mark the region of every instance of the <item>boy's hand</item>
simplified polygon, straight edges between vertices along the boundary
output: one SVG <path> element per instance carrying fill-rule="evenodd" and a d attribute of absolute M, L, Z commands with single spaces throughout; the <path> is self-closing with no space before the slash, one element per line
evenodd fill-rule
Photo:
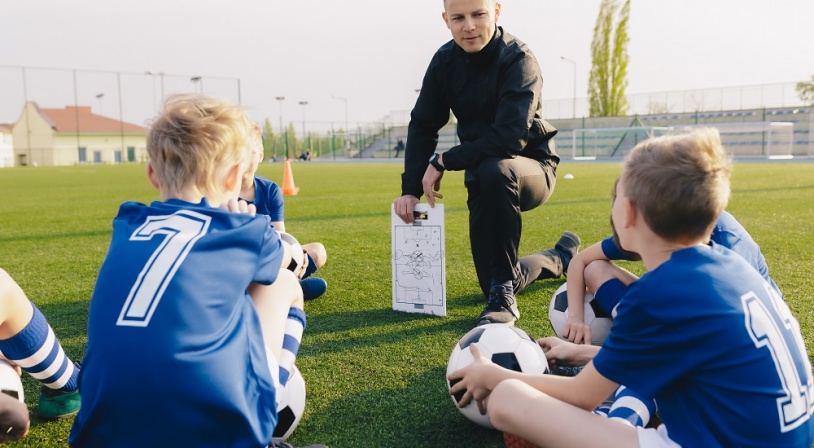
<path fill-rule="evenodd" d="M 309 258 L 307 254 L 307 249 L 306 251 L 303 247 L 303 261 L 301 265 L 301 267 L 298 273 L 297 272 L 297 277 L 301 280 L 306 272 L 309 265 Z"/>
<path fill-rule="evenodd" d="M 256 206 L 253 204 L 248 204 L 245 200 L 233 198 L 228 201 L 222 204 L 220 208 L 230 212 L 237 213 L 247 213 L 253 216 L 257 215 L 256 214 Z"/>
<path fill-rule="evenodd" d="M 503 379 L 500 372 L 502 368 L 496 365 L 489 359 L 483 356 L 475 343 L 470 345 L 470 350 L 474 359 L 470 364 L 465 367 L 453 372 L 448 376 L 448 380 L 452 383 L 456 380 L 460 380 L 451 385 L 449 392 L 451 396 L 459 393 L 463 393 L 462 399 L 457 403 L 459 407 L 464 407 L 474 398 L 481 414 L 486 414 L 486 405 L 489 395 L 496 385 Z"/>
<path fill-rule="evenodd" d="M 598 352 L 600 347 L 591 345 L 577 344 L 555 337 L 547 337 L 536 340 L 543 350 L 550 367 L 555 368 L 561 366 L 578 366 L 587 364 Z"/>
<path fill-rule="evenodd" d="M 564 337 L 571 342 L 578 344 L 582 343 L 587 344 L 591 344 L 591 329 L 589 325 L 585 324 L 582 320 L 568 317 L 566 321 L 564 329 Z"/>

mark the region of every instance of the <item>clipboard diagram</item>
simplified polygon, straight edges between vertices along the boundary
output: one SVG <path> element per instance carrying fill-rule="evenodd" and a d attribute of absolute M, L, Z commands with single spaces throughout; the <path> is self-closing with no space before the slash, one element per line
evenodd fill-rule
<path fill-rule="evenodd" d="M 426 204 L 417 204 L 415 209 L 416 221 L 411 224 L 406 224 L 396 215 L 391 206 L 392 237 L 392 266 L 393 310 L 446 316 L 445 256 L 444 245 L 444 211 L 443 204 L 436 204 L 433 209 Z"/>

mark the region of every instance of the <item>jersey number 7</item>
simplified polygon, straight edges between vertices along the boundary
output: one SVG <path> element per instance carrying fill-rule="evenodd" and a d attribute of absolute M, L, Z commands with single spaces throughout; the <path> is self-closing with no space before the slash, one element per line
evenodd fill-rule
<path fill-rule="evenodd" d="M 122 326 L 145 327 L 149 325 L 152 316 L 168 285 L 195 243 L 208 232 L 211 217 L 190 211 L 180 211 L 172 215 L 148 216 L 145 222 L 130 235 L 130 241 L 147 241 L 156 236 L 164 238 L 143 267 L 123 306 L 116 324 Z"/>

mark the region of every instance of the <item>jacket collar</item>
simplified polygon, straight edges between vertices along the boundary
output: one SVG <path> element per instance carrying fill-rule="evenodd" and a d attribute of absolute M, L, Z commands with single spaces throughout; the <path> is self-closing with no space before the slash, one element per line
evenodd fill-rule
<path fill-rule="evenodd" d="M 455 43 L 456 50 L 470 61 L 474 63 L 478 63 L 484 61 L 488 61 L 494 58 L 497 53 L 499 43 L 502 39 L 504 34 L 502 27 L 496 25 L 493 35 L 489 43 L 479 52 L 471 54 L 467 53 Z"/>

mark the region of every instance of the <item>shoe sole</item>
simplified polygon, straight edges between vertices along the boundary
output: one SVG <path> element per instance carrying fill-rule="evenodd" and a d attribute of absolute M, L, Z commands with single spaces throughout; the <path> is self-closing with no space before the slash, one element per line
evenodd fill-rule
<path fill-rule="evenodd" d="M 497 323 L 498 324 L 503 324 L 509 326 L 515 326 L 516 319 L 509 322 L 494 322 L 487 319 L 481 319 L 477 321 L 476 327 L 478 327 L 484 325 Z"/>
<path fill-rule="evenodd" d="M 71 413 L 59 415 L 57 416 L 45 416 L 37 414 L 37 416 L 40 420 L 47 421 L 55 421 L 76 416 L 78 414 L 78 410 L 76 411 Z"/>

